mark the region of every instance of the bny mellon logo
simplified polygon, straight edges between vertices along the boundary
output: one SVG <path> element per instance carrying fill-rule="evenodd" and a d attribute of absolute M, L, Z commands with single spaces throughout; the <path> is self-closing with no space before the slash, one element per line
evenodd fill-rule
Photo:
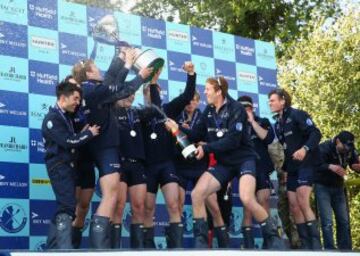
<path fill-rule="evenodd" d="M 33 212 L 31 212 L 31 218 L 33 219 L 39 216 L 37 213 Z"/>

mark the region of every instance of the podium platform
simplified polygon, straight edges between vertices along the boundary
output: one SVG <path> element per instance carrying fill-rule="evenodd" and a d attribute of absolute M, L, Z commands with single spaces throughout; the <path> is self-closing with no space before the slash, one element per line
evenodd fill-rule
<path fill-rule="evenodd" d="M 29 256 L 55 256 L 53 255 L 59 256 L 63 255 L 70 256 L 260 256 L 258 255 L 265 256 L 333 256 L 337 255 L 352 256 L 359 256 L 360 252 L 353 251 L 351 252 L 329 251 L 312 251 L 290 250 L 286 251 L 242 250 L 235 250 L 231 249 L 227 250 L 218 250 L 215 249 L 211 250 L 145 250 L 139 251 L 131 250 L 133 251 L 125 250 L 97 250 L 92 251 L 82 250 L 60 251 L 38 252 L 26 251 L 4 252 L 0 252 L 0 256 Z"/>

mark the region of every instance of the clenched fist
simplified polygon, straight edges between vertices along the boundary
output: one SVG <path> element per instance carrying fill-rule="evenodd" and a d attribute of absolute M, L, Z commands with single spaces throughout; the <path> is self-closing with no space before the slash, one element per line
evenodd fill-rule
<path fill-rule="evenodd" d="M 195 71 L 194 70 L 194 64 L 190 61 L 186 61 L 183 66 L 183 70 L 189 74 L 190 75 L 194 75 Z"/>

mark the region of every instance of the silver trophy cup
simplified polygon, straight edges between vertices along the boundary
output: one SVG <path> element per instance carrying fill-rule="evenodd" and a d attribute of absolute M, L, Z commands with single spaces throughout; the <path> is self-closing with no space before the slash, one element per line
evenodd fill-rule
<path fill-rule="evenodd" d="M 113 15 L 107 15 L 100 19 L 93 29 L 93 37 L 96 42 L 98 42 L 113 45 L 118 48 L 125 47 L 131 47 L 129 43 L 120 40 L 118 24 L 117 21 Z M 159 69 L 163 67 L 164 63 L 164 59 L 160 58 L 153 49 L 142 50 L 136 47 L 136 51 L 135 60 L 132 68 L 137 74 L 142 68 L 149 67 L 153 67 L 153 73 L 147 78 L 146 82 L 150 81 L 154 75 Z"/>

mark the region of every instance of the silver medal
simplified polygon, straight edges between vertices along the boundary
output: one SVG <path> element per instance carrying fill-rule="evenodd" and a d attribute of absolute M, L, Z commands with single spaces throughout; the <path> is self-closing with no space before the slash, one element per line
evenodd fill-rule
<path fill-rule="evenodd" d="M 157 135 L 154 131 L 152 134 L 151 132 L 150 138 L 153 140 L 157 139 Z"/>
<path fill-rule="evenodd" d="M 224 132 L 220 130 L 220 132 L 219 130 L 216 134 L 216 136 L 219 138 L 223 137 L 224 133 Z"/>
<path fill-rule="evenodd" d="M 130 133 L 131 138 L 132 137 L 136 137 L 137 134 L 135 130 L 131 130 Z"/>

